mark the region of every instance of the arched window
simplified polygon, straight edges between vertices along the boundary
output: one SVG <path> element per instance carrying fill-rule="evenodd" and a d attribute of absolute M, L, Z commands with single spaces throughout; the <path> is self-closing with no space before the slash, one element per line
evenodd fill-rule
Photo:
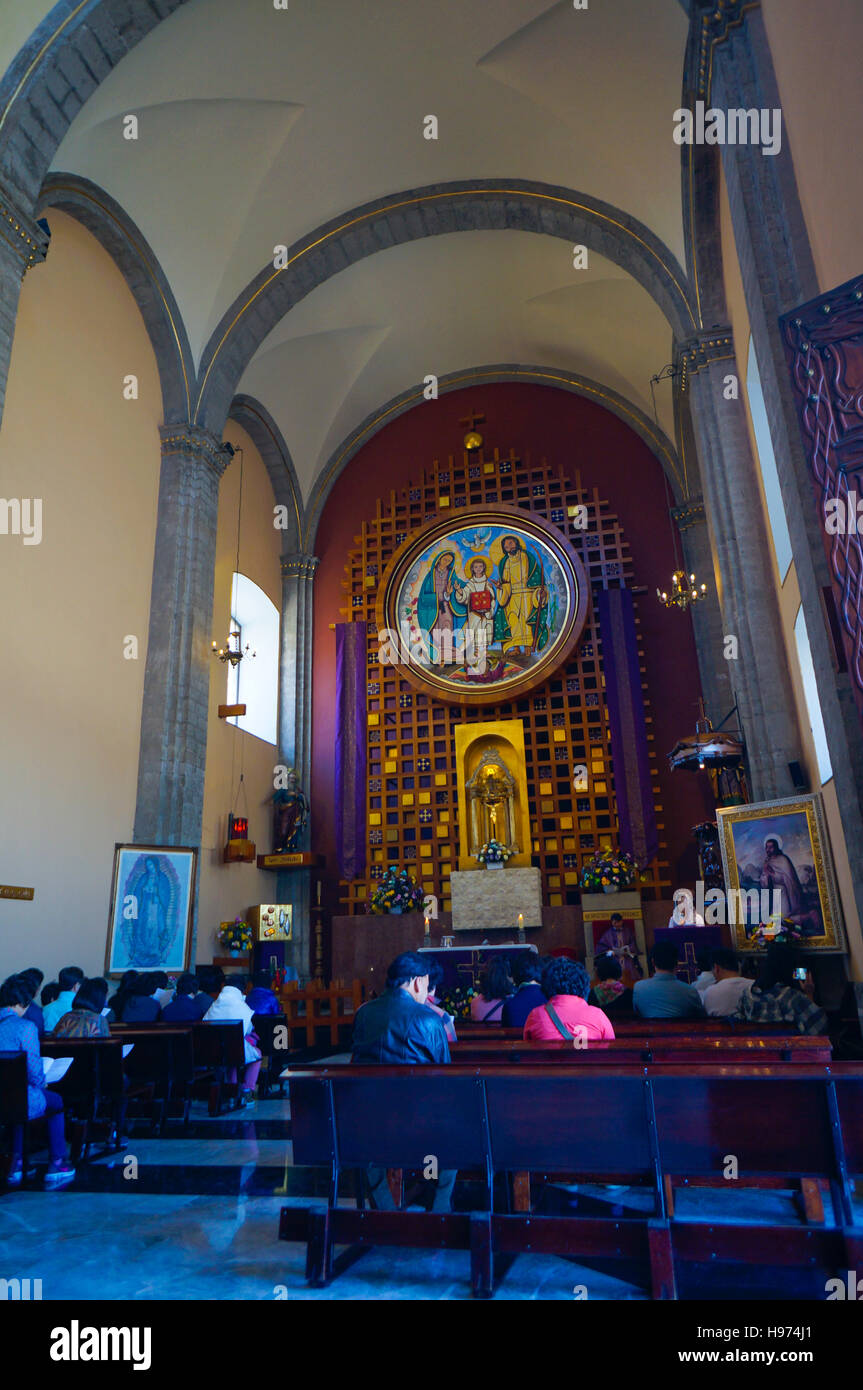
<path fill-rule="evenodd" d="M 753 341 L 750 336 L 747 372 L 747 392 L 751 417 L 757 446 L 757 460 L 761 472 L 774 548 L 778 567 L 780 584 L 784 583 L 792 558 L 792 550 L 781 487 L 770 433 L 757 359 Z"/>
<path fill-rule="evenodd" d="M 794 627 L 798 660 L 818 767 L 819 777 L 822 785 L 832 778 L 832 768 L 811 651 L 802 604 L 798 611 Z"/>
<path fill-rule="evenodd" d="M 239 634 L 240 650 L 249 647 L 249 652 L 235 668 L 228 667 L 227 704 L 246 704 L 246 714 L 229 720 L 241 729 L 271 744 L 277 744 L 278 675 L 279 657 L 279 611 L 261 588 L 243 574 L 235 573 L 233 577 L 231 605 L 231 631 Z"/>

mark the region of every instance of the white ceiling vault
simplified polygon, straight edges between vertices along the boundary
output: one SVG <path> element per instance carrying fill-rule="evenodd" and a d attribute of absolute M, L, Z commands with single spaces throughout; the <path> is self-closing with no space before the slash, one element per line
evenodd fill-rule
<path fill-rule="evenodd" d="M 137 224 L 160 260 L 184 318 L 196 360 L 227 307 L 283 243 L 289 245 L 330 219 L 379 197 L 430 184 L 476 179 L 522 179 L 561 185 L 609 203 L 645 223 L 683 263 L 679 149 L 672 140 L 672 112 L 679 106 L 687 20 L 677 0 L 597 0 L 586 10 L 541 0 L 296 0 L 277 12 L 268 0 L 189 0 L 125 58 L 83 107 L 57 152 L 52 169 L 82 175 L 107 190 Z M 367 415 L 432 372 L 440 375 L 491 362 L 530 362 L 583 374 L 610 386 L 651 415 L 649 379 L 671 356 L 671 328 L 649 296 L 628 274 L 592 252 L 588 270 L 573 269 L 571 248 L 559 239 L 521 232 L 473 231 L 428 238 L 381 252 L 349 267 L 302 300 L 263 342 L 239 386 L 270 410 L 284 434 L 305 494 L 336 445 Z M 0 55 L 6 59 L 51 6 L 42 0 L 16 0 L 16 16 L 0 29 Z M 673 436 L 667 383 L 658 392 L 661 424 Z M 138 115 L 139 140 L 123 139 L 122 116 Z M 423 117 L 438 116 L 439 139 L 423 139 Z"/>

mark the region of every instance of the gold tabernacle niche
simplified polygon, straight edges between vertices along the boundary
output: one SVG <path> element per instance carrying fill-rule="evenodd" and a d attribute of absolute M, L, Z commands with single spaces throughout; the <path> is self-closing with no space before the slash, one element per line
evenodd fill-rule
<path fill-rule="evenodd" d="M 531 845 L 523 725 L 520 719 L 460 725 L 455 728 L 455 737 L 460 831 L 459 869 L 481 868 L 476 859 L 476 854 L 484 843 L 495 838 L 513 853 L 507 864 L 513 867 L 528 867 L 531 863 Z"/>

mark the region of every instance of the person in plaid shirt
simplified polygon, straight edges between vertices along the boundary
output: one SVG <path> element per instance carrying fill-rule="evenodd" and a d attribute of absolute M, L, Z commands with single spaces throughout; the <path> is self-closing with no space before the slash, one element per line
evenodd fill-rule
<path fill-rule="evenodd" d="M 814 987 L 809 973 L 802 987 L 794 978 L 794 969 L 798 962 L 794 948 L 784 943 L 775 942 L 768 946 L 765 963 L 757 982 L 749 993 L 743 996 L 733 1017 L 750 1022 L 763 1023 L 787 1023 L 801 1034 L 823 1034 L 827 1027 L 827 1015 L 813 1000 Z"/>

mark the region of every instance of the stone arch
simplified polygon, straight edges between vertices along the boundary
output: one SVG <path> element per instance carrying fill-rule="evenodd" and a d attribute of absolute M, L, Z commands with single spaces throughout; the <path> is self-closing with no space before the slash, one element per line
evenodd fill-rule
<path fill-rule="evenodd" d="M 286 553 L 300 550 L 305 518 L 301 492 L 292 458 L 286 442 L 274 419 L 260 402 L 251 396 L 241 394 L 234 397 L 228 417 L 244 428 L 255 444 L 267 469 L 276 503 L 286 507 L 289 525 L 284 531 L 282 549 Z"/>
<path fill-rule="evenodd" d="M 477 383 L 531 382 L 547 385 L 597 401 L 634 430 L 655 456 L 669 479 L 677 500 L 682 500 L 683 488 L 677 452 L 665 433 L 641 410 L 614 390 L 585 376 L 556 368 L 522 364 L 481 365 L 439 377 L 438 390 L 441 395 Z M 422 385 L 414 385 L 395 397 L 365 418 L 335 449 L 315 480 L 306 507 L 303 549 L 309 553 L 313 552 L 319 522 L 328 496 L 337 479 L 361 447 L 394 419 L 412 409 L 424 400 Z"/>
<path fill-rule="evenodd" d="M 183 319 L 170 286 L 156 255 L 132 220 L 106 192 L 88 180 L 75 175 L 55 173 L 48 175 L 40 195 L 38 209 L 42 213 L 53 207 L 59 208 L 85 226 L 107 251 L 121 272 L 134 297 L 144 320 L 156 358 L 162 391 L 165 424 L 188 420 L 196 381 L 196 371 Z"/>
<path fill-rule="evenodd" d="M 27 212 L 34 207 L 55 152 L 82 106 L 117 64 L 163 20 L 169 17 L 185 0 L 60 0 L 31 34 L 0 80 L 0 180 Z"/>
<path fill-rule="evenodd" d="M 666 316 L 675 337 L 685 341 L 695 331 L 697 320 L 687 276 L 669 249 L 645 225 L 616 207 L 568 188 L 526 181 L 501 179 L 457 182 L 401 192 L 355 208 L 324 224 L 290 248 L 287 265 L 277 270 L 268 264 L 237 297 L 213 333 L 201 359 L 199 392 L 192 421 L 218 434 L 238 382 L 262 341 L 291 308 L 319 285 L 354 262 L 395 245 L 449 232 L 479 230 L 525 230 L 582 244 L 626 270 L 649 293 Z"/>

